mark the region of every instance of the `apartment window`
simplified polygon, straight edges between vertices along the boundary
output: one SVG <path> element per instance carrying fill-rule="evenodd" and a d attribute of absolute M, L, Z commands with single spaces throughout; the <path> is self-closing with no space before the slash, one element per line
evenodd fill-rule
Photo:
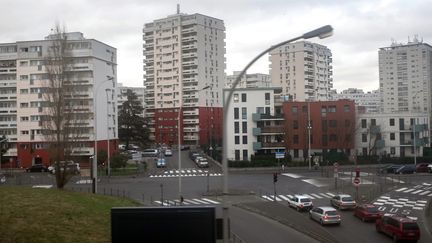
<path fill-rule="evenodd" d="M 265 103 L 266 105 L 270 105 L 270 93 L 265 93 Z"/>
<path fill-rule="evenodd" d="M 390 133 L 390 140 L 395 140 L 395 133 Z"/>
<path fill-rule="evenodd" d="M 367 135 L 368 134 L 364 133 L 362 135 L 362 142 L 367 142 Z"/>
<path fill-rule="evenodd" d="M 323 132 L 327 131 L 328 127 L 327 126 L 327 120 L 322 120 L 322 130 Z"/>
<path fill-rule="evenodd" d="M 345 120 L 345 127 L 350 127 L 351 123 L 350 120 Z"/>
<path fill-rule="evenodd" d="M 293 123 L 293 129 L 298 129 L 298 120 L 294 120 Z"/>
<path fill-rule="evenodd" d="M 390 126 L 395 126 L 395 119 L 391 118 L 389 121 Z"/>
<path fill-rule="evenodd" d="M 242 107 L 242 119 L 247 119 L 247 108 L 246 107 Z"/>
<path fill-rule="evenodd" d="M 367 120 L 366 119 L 362 119 L 361 122 L 361 127 L 363 128 L 367 128 Z"/>
<path fill-rule="evenodd" d="M 328 109 L 329 113 L 335 113 L 336 111 L 336 106 L 329 106 Z"/>
<path fill-rule="evenodd" d="M 269 115 L 270 113 L 270 107 L 265 107 L 265 114 Z"/>
<path fill-rule="evenodd" d="M 391 147 L 390 150 L 390 154 L 395 155 L 396 153 L 396 151 L 395 147 Z"/>
<path fill-rule="evenodd" d="M 264 114 L 265 110 L 264 112 L 264 107 L 257 107 L 256 109 L 258 114 Z"/>
<path fill-rule="evenodd" d="M 235 133 L 239 133 L 240 131 L 239 126 L 239 122 L 234 122 L 234 131 Z"/>
<path fill-rule="evenodd" d="M 23 108 L 28 108 L 29 106 L 29 104 L 27 103 L 20 103 L 20 107 Z"/>
<path fill-rule="evenodd" d="M 345 105 L 344 108 L 344 112 L 350 112 L 350 106 L 349 105 Z"/>
<path fill-rule="evenodd" d="M 293 153 L 293 157 L 295 158 L 299 158 L 299 150 L 298 149 L 294 149 Z"/>
<path fill-rule="evenodd" d="M 235 160 L 238 161 L 240 160 L 240 150 L 235 150 Z"/>
<path fill-rule="evenodd" d="M 20 80 L 28 80 L 28 75 L 20 75 Z"/>
<path fill-rule="evenodd" d="M 247 133 L 247 122 L 242 122 L 242 131 L 243 133 Z"/>
<path fill-rule="evenodd" d="M 20 93 L 23 94 L 28 94 L 28 89 L 20 89 Z"/>
<path fill-rule="evenodd" d="M 25 130 L 21 131 L 21 134 L 24 135 L 28 135 L 29 133 L 29 131 L 28 130 Z"/>
<path fill-rule="evenodd" d="M 298 144 L 299 142 L 299 136 L 298 135 L 294 135 L 293 138 L 293 142 L 294 144 Z"/>
<path fill-rule="evenodd" d="M 25 122 L 28 121 L 29 121 L 29 117 L 25 116 L 26 117 L 21 117 L 21 121 Z"/>
<path fill-rule="evenodd" d="M 330 120 L 329 122 L 329 126 L 334 128 L 337 127 L 337 121 L 335 120 Z"/>
<path fill-rule="evenodd" d="M 243 150 L 243 160 L 246 161 L 248 160 L 248 150 Z"/>
<path fill-rule="evenodd" d="M 362 152 L 363 156 L 369 155 L 368 154 L 368 149 L 366 148 L 362 148 Z"/>
<path fill-rule="evenodd" d="M 240 136 L 235 136 L 235 144 L 240 144 Z"/>
<path fill-rule="evenodd" d="M 239 119 L 239 108 L 235 107 L 237 108 L 234 108 L 234 119 Z"/>
<path fill-rule="evenodd" d="M 247 102 L 246 96 L 247 97 L 245 93 L 244 93 L 242 94 L 241 95 L 241 101 L 243 102 Z"/>
<path fill-rule="evenodd" d="M 335 134 L 331 134 L 329 138 L 329 140 L 334 142 L 337 141 L 337 135 Z"/>
<path fill-rule="evenodd" d="M 371 126 L 376 126 L 376 119 L 371 119 Z"/>
<path fill-rule="evenodd" d="M 242 139 L 242 144 L 248 144 L 248 138 L 247 140 L 248 137 L 247 136 L 243 136 Z"/>
<path fill-rule="evenodd" d="M 326 117 L 327 113 L 327 107 L 322 107 L 321 109 L 321 113 L 322 117 Z"/>
<path fill-rule="evenodd" d="M 238 94 L 234 94 L 233 97 L 234 103 L 238 103 L 239 101 L 239 95 Z"/>
<path fill-rule="evenodd" d="M 293 106 L 292 109 L 292 113 L 295 114 L 298 112 L 298 107 L 297 106 Z"/>
<path fill-rule="evenodd" d="M 322 142 L 323 146 L 327 146 L 328 144 L 328 136 L 326 135 L 322 135 Z"/>

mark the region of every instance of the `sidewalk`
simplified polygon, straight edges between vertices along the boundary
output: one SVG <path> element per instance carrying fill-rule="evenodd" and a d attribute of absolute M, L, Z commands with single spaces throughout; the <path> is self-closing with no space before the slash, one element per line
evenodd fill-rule
<path fill-rule="evenodd" d="M 306 212 L 304 217 L 299 217 L 298 212 L 289 209 L 288 206 L 285 206 L 279 203 L 271 202 L 249 202 L 247 203 L 242 203 L 234 204 L 234 206 L 253 212 L 274 220 L 279 222 L 298 231 L 311 237 L 321 242 L 338 242 L 338 240 L 330 234 L 327 230 L 317 223 L 311 223 L 311 221 L 308 217 Z"/>

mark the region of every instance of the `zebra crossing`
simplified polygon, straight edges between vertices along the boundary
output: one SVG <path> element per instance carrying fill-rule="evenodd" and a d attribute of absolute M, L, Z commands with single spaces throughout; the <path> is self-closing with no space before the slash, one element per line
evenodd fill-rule
<path fill-rule="evenodd" d="M 395 208 L 402 208 L 406 207 L 407 208 L 411 208 L 415 210 L 423 210 L 427 203 L 427 201 L 423 200 L 411 200 L 407 198 L 392 198 L 388 196 L 380 196 L 373 204 L 377 206 L 381 206 L 390 205 L 390 207 Z"/>
<path fill-rule="evenodd" d="M 182 204 L 181 204 L 179 199 L 169 200 L 163 200 L 163 202 L 161 202 L 160 200 L 156 200 L 152 202 L 156 205 L 167 206 L 178 206 L 182 205 L 187 206 L 206 205 L 218 205 L 221 203 L 220 202 L 206 198 L 194 198 L 192 199 L 184 199 Z"/>
<path fill-rule="evenodd" d="M 413 186 L 415 187 L 404 187 L 394 190 L 397 192 L 404 193 L 408 193 L 414 195 L 418 195 L 423 196 L 432 197 L 432 184 L 426 183 L 422 183 L 424 184 Z"/>
<path fill-rule="evenodd" d="M 276 200 L 277 202 L 286 201 L 287 201 L 295 195 L 293 194 L 279 194 L 275 197 L 274 193 L 273 195 L 262 195 L 261 198 L 268 201 L 272 201 L 272 202 Z M 295 194 L 309 197 L 311 199 L 329 199 L 336 195 L 335 194 L 328 192 L 326 193 L 316 193 L 300 194 Z"/>
<path fill-rule="evenodd" d="M 148 177 L 153 178 L 162 178 L 177 177 L 181 176 L 182 177 L 186 177 L 205 176 L 212 176 L 210 177 L 217 176 L 222 176 L 222 174 L 221 173 L 211 172 L 207 170 L 196 169 L 192 168 L 194 169 L 187 169 L 177 170 L 179 169 L 173 170 L 165 171 L 161 174 L 153 174 Z"/>

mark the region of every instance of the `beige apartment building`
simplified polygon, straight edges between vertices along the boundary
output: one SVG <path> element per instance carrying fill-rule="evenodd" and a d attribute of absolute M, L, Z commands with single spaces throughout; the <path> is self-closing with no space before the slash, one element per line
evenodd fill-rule
<path fill-rule="evenodd" d="M 285 45 L 270 52 L 270 70 L 271 80 L 274 86 L 282 87 L 282 95 L 286 95 L 295 101 L 326 101 L 331 99 L 331 89 L 333 88 L 332 67 L 332 53 L 327 47 L 306 41 L 301 41 Z"/>

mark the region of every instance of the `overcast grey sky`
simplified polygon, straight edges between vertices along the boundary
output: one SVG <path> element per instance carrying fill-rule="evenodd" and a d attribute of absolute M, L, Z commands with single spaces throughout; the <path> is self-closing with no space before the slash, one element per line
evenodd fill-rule
<path fill-rule="evenodd" d="M 333 57 L 334 88 L 339 91 L 352 87 L 361 88 L 367 91 L 378 88 L 378 48 L 390 45 L 392 39 L 398 42 L 406 43 L 409 38 L 417 34 L 426 43 L 432 44 L 432 5 L 430 0 L 294 0 L 185 0 L 181 1 L 163 0 L 35 0 L 2 0 L 0 12 L 0 43 L 41 39 L 49 34 L 56 21 L 66 25 L 68 31 L 78 31 L 84 33 L 85 37 L 99 40 L 118 49 L 118 81 L 129 86 L 142 86 L 143 81 L 142 30 L 143 24 L 175 13 L 177 3 L 181 4 L 181 12 L 189 14 L 199 13 L 224 20 L 226 28 L 226 46 L 227 74 L 243 69 L 246 64 L 259 53 L 273 44 L 299 35 L 323 25 L 330 24 L 335 30 L 333 36 L 323 40 L 315 39 L 311 41 L 330 47 Z M 251 68 L 250 72 L 268 73 L 268 58 L 264 57 Z"/>

